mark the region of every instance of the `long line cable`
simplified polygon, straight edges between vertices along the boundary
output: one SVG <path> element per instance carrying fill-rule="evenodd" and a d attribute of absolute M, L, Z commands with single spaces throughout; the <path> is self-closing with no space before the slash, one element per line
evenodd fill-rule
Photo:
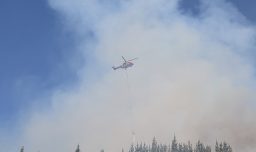
<path fill-rule="evenodd" d="M 132 138 L 132 144 L 135 144 L 136 140 L 135 135 L 136 135 L 134 129 L 134 124 L 133 126 L 134 122 L 133 124 L 134 120 L 132 119 L 134 119 L 133 114 L 133 98 L 131 90 L 131 87 L 129 79 L 128 72 L 129 71 L 125 70 L 126 79 L 127 91 L 128 100 L 130 101 L 129 108 L 130 121 Z"/>

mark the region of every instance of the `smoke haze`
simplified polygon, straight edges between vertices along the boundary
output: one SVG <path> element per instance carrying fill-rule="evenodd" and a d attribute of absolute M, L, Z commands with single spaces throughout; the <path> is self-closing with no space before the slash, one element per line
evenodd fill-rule
<path fill-rule="evenodd" d="M 255 27 L 248 22 L 237 10 L 232 4 L 221 0 L 200 0 L 200 12 L 197 17 L 179 10 L 179 0 L 113 0 L 109 1 L 101 0 L 49 0 L 50 6 L 62 16 L 66 28 L 75 33 L 78 45 L 75 49 L 79 50 L 85 61 L 85 65 L 77 70 L 80 79 L 78 86 L 56 90 L 52 96 L 43 98 L 51 101 L 51 105 L 46 109 L 35 108 L 31 110 L 29 119 L 22 123 L 22 134 L 18 142 L 26 147 L 26 151 L 73 151 L 76 145 L 80 144 L 83 151 L 97 152 L 104 148 L 106 152 L 115 151 L 121 151 L 123 146 L 126 151 L 132 140 L 132 132 L 136 133 L 136 141 L 143 141 L 150 142 L 154 136 L 160 141 L 167 143 L 171 141 L 175 132 L 179 141 L 191 140 L 193 144 L 198 139 L 212 145 L 217 140 L 226 140 L 237 151 L 243 151 L 254 152 L 256 140 L 256 122 L 254 117 L 256 113 L 255 76 L 255 68 L 250 56 L 255 48 Z M 111 67 L 122 63 L 121 55 L 128 59 L 139 57 L 134 66 L 126 70 L 113 71 Z"/>

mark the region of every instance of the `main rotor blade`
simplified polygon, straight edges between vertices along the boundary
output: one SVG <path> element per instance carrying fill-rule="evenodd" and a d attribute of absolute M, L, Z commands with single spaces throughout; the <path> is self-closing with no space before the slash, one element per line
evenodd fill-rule
<path fill-rule="evenodd" d="M 127 62 L 125 58 L 122 56 L 123 60 L 126 62 Z"/>
<path fill-rule="evenodd" d="M 138 58 L 137 57 L 129 60 L 127 61 L 137 60 Z"/>

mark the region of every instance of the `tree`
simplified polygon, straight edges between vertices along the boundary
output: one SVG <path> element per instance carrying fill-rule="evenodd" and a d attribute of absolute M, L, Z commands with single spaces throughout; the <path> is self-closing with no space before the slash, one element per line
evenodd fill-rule
<path fill-rule="evenodd" d="M 20 152 L 24 152 L 24 146 L 22 146 L 20 150 Z"/>
<path fill-rule="evenodd" d="M 211 150 L 210 146 L 206 146 L 205 151 L 206 152 L 211 152 Z"/>
<path fill-rule="evenodd" d="M 178 152 L 178 146 L 175 134 L 174 137 L 173 141 L 172 139 L 171 152 Z"/>
<path fill-rule="evenodd" d="M 221 142 L 219 146 L 219 151 L 222 152 L 223 152 L 223 144 Z"/>
<path fill-rule="evenodd" d="M 154 137 L 152 142 L 151 151 L 152 152 L 157 152 L 158 147 L 157 144 L 156 138 Z"/>
<path fill-rule="evenodd" d="M 215 148 L 215 152 L 220 152 L 220 150 L 218 142 L 216 140 Z"/>
<path fill-rule="evenodd" d="M 210 146 L 204 146 L 204 144 L 202 142 L 198 141 L 195 148 L 194 152 L 211 152 L 211 150 Z"/>
<path fill-rule="evenodd" d="M 79 143 L 75 152 L 80 152 Z"/>
<path fill-rule="evenodd" d="M 135 151 L 134 146 L 133 144 L 132 144 L 129 150 L 129 152 L 134 152 Z"/>
<path fill-rule="evenodd" d="M 198 141 L 194 150 L 194 152 L 203 152 L 204 146 L 200 141 Z"/>
<path fill-rule="evenodd" d="M 180 142 L 180 144 L 178 144 L 178 150 L 179 152 L 183 152 L 183 146 Z"/>
<path fill-rule="evenodd" d="M 222 143 L 222 141 L 219 145 L 217 141 L 216 140 L 215 151 L 216 152 L 232 152 L 232 149 L 230 145 L 229 145 L 225 142 Z"/>
<path fill-rule="evenodd" d="M 189 140 L 188 143 L 178 143 L 176 139 L 176 136 L 174 136 L 171 145 L 164 144 L 158 143 L 157 142 L 156 138 L 154 137 L 151 144 L 149 145 L 148 145 L 141 143 L 136 145 L 136 146 L 132 143 L 130 148 L 129 151 L 130 152 L 211 152 L 211 147 L 207 145 L 204 145 L 199 139 L 195 146 L 194 148 L 190 142 Z M 215 152 L 232 152 L 232 149 L 230 145 L 225 142 L 220 142 L 219 144 L 217 140 L 216 142 L 215 147 Z M 124 152 L 123 149 L 122 152 Z"/>
<path fill-rule="evenodd" d="M 193 152 L 193 148 L 191 143 L 190 142 L 189 140 L 188 143 L 188 152 Z"/>
<path fill-rule="evenodd" d="M 145 143 L 144 143 L 143 147 L 143 151 L 141 152 L 149 152 L 149 149 Z"/>
<path fill-rule="evenodd" d="M 167 152 L 171 152 L 171 147 L 169 143 Z"/>

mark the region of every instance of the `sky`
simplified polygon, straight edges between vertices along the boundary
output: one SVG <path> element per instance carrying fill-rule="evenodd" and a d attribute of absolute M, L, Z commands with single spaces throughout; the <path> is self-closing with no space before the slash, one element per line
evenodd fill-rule
<path fill-rule="evenodd" d="M 256 123 L 252 117 L 255 113 L 255 57 L 255 30 L 256 14 L 253 0 L 233 0 L 227 1 L 217 0 L 216 2 L 189 0 L 178 2 L 174 0 L 168 3 L 164 0 L 136 1 L 121 1 L 117 0 L 107 1 L 77 0 L 49 0 L 27 1 L 4 0 L 0 1 L 0 71 L 0 131 L 2 147 L 8 151 L 17 150 L 21 145 L 25 145 L 30 150 L 54 150 L 72 149 L 78 143 L 92 151 L 98 151 L 105 146 L 107 151 L 119 149 L 129 143 L 131 130 L 135 131 L 139 139 L 149 141 L 155 135 L 165 142 L 170 139 L 164 135 L 176 132 L 183 140 L 200 138 L 210 143 L 218 138 L 225 139 L 236 145 L 235 149 L 251 151 L 255 150 L 247 139 L 253 143 L 256 139 L 252 132 L 256 127 Z M 127 58 L 140 57 L 126 77 L 122 71 L 112 72 L 111 65 L 120 63 L 122 54 Z M 117 136 L 110 141 L 98 136 L 110 136 L 109 132 Z M 156 124 L 160 125 L 143 130 L 141 126 Z M 249 131 L 233 137 L 232 133 L 245 130 Z M 159 122 L 159 118 L 170 118 L 171 122 Z M 55 145 L 51 145 L 51 140 L 54 136 L 58 140 Z M 213 130 L 209 135 L 210 125 L 220 129 Z M 116 142 L 118 137 L 127 138 Z M 66 126 L 57 130 L 59 124 Z M 222 114 L 221 118 L 217 118 L 215 114 Z M 144 119 L 151 115 L 152 120 Z M 11 141 L 15 141 L 15 146 L 11 145 Z M 233 126 L 242 123 L 240 127 Z M 239 140 L 245 139 L 244 144 Z M 196 120 L 193 124 L 190 119 Z M 240 115 L 235 114 L 240 111 Z"/>
<path fill-rule="evenodd" d="M 26 1 L 4 0 L 1 3 L 1 24 L 0 28 L 1 32 L 1 50 L 0 61 L 1 77 L 0 96 L 1 105 L 0 109 L 1 113 L 0 115 L 1 125 L 5 125 L 7 123 L 13 123 L 18 115 L 20 111 L 25 111 L 32 101 L 28 101 L 27 97 L 31 98 L 32 93 L 35 98 L 38 94 L 37 92 L 42 89 L 43 90 L 51 89 L 62 84 L 67 84 L 75 79 L 75 77 L 71 70 L 66 64 L 69 54 L 72 54 L 70 49 L 74 44 L 71 33 L 65 32 L 63 28 L 61 28 L 62 24 L 56 12 L 49 7 L 47 1 L 41 0 L 37 1 L 29 0 Z"/>

